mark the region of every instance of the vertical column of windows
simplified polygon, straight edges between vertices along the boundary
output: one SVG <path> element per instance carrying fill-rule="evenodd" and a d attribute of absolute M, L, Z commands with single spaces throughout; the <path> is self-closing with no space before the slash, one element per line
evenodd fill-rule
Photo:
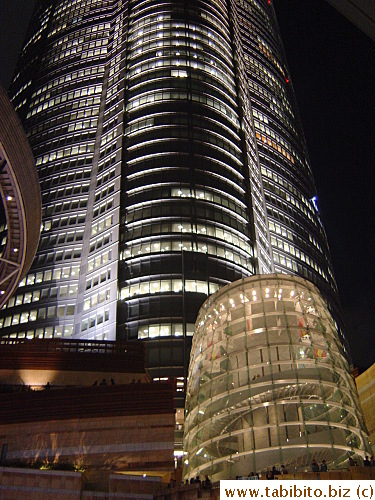
<path fill-rule="evenodd" d="M 84 294 L 82 320 L 80 324 L 80 336 L 91 339 L 101 339 L 108 340 L 116 338 L 116 317 L 117 283 L 118 276 L 117 263 L 118 258 L 120 186 L 122 151 L 124 94 L 124 67 L 126 56 L 124 42 L 126 34 L 126 27 L 127 19 L 121 7 L 114 15 L 114 19 L 112 24 L 109 50 L 105 102 L 103 110 L 102 125 L 97 162 L 97 168 L 93 190 L 92 215 L 91 227 L 89 237 L 88 263 L 85 277 L 86 287 Z"/>
<path fill-rule="evenodd" d="M 97 24 L 76 21 L 76 30 L 63 28 L 58 14 L 61 4 L 55 12 L 44 49 L 44 55 L 40 54 L 43 69 L 38 76 L 38 85 L 34 85 L 29 104 L 25 125 L 36 161 L 42 192 L 42 229 L 39 247 L 33 266 L 25 280 L 21 283 L 22 293 L 9 303 L 2 320 L 5 335 L 31 338 L 36 337 L 72 336 L 78 293 L 78 282 L 84 234 L 95 138 L 98 122 L 98 115 L 104 70 L 104 54 L 93 54 L 90 68 L 81 63 L 84 51 L 90 49 L 91 40 L 96 39 L 101 47 L 105 47 L 108 40 L 108 26 L 100 20 Z M 69 15 L 74 13 L 77 5 L 72 3 L 69 7 Z M 24 323 L 25 329 L 19 328 Z"/>
<path fill-rule="evenodd" d="M 120 288 L 122 295 L 119 315 L 126 318 L 124 324 L 119 326 L 119 334 L 148 339 L 147 363 L 153 378 L 172 374 L 186 375 L 183 365 L 188 363 L 189 342 L 187 338 L 198 308 L 205 295 L 224 283 L 253 272 L 251 259 L 252 254 L 248 225 L 241 220 L 240 207 L 245 205 L 239 127 L 229 35 L 222 10 L 212 8 L 212 3 L 202 3 L 197 9 L 181 10 L 181 4 L 147 2 L 131 14 L 129 34 L 126 122 L 125 140 L 126 144 L 124 190 L 121 223 L 121 245 Z M 228 226 L 233 227 L 233 236 L 244 243 L 237 247 L 229 234 L 223 236 Z M 213 192 L 222 192 L 222 198 L 213 200 Z M 188 200 L 178 194 L 189 192 Z M 210 186 L 201 198 L 205 186 Z M 184 356 L 182 342 L 186 344 Z"/>
<path fill-rule="evenodd" d="M 268 225 L 275 269 L 280 272 L 298 272 L 315 282 L 328 282 L 333 290 L 337 290 L 332 271 L 325 257 L 329 252 L 318 212 L 312 199 L 315 194 L 315 187 L 307 157 L 301 126 L 296 118 L 294 97 L 289 76 L 277 35 L 276 23 L 272 7 L 255 1 L 239 3 L 238 17 L 244 52 L 244 60 L 252 106 L 252 118 L 262 170 L 262 181 L 268 217 Z M 274 227 L 281 227 L 293 235 L 290 241 L 284 241 L 274 231 Z M 264 171 L 275 173 L 278 179 L 275 183 L 271 182 Z M 310 238 L 300 233 L 303 227 L 309 227 Z M 285 190 L 279 185 L 288 179 L 288 188 Z M 297 222 L 289 226 L 291 220 Z"/>
<path fill-rule="evenodd" d="M 21 118 L 24 118 L 28 106 L 27 105 L 32 87 L 36 77 L 35 70 L 38 65 L 38 55 L 42 49 L 47 33 L 53 6 L 40 3 L 33 17 L 33 21 L 34 31 L 30 31 L 30 37 L 24 45 L 17 64 L 16 73 L 11 84 L 10 89 L 12 95 L 11 99 L 16 110 Z"/>
<path fill-rule="evenodd" d="M 253 125 L 251 120 L 252 110 L 248 88 L 248 80 L 244 62 L 246 58 L 246 52 L 243 42 L 245 36 L 249 34 L 242 32 L 241 11 L 240 7 L 245 2 L 231 2 L 231 17 L 234 40 L 234 44 L 237 54 L 237 66 L 239 95 L 241 100 L 242 122 L 242 128 L 246 145 L 246 162 L 248 170 L 249 188 L 251 193 L 252 205 L 254 241 L 255 241 L 258 272 L 263 273 L 267 273 L 272 272 L 273 268 L 272 253 L 270 245 L 270 239 L 267 218 L 267 214 L 264 197 L 261 173 L 259 166 L 259 162 L 257 148 L 253 132 Z"/>
<path fill-rule="evenodd" d="M 206 254 L 213 271 L 212 280 L 202 288 L 203 279 L 195 279 L 195 293 L 205 293 L 215 285 L 228 282 L 229 274 L 225 277 L 213 263 L 222 261 L 229 268 L 238 269 L 239 276 L 253 273 L 252 256 L 247 217 L 239 215 L 246 206 L 241 146 L 230 38 L 225 11 L 207 1 L 187 14 L 177 5 L 147 3 L 132 12 L 129 29 L 127 122 L 126 133 L 126 181 L 127 202 L 123 211 L 122 246 L 121 257 L 125 262 L 124 276 L 131 272 L 133 279 L 120 284 L 122 301 L 134 296 L 130 290 L 143 289 L 153 303 L 162 292 L 160 283 L 181 283 L 181 287 L 173 293 L 181 295 L 183 289 L 192 292 L 187 276 L 183 287 L 183 252 Z M 151 257 L 151 268 L 166 270 L 159 276 L 136 273 L 144 255 Z M 146 326 L 140 325 L 138 335 L 142 336 Z M 173 324 L 181 324 L 181 318 L 176 317 Z M 159 283 L 157 289 L 150 287 L 150 283 Z M 220 200 L 214 192 L 222 192 Z M 210 189 L 203 190 L 205 185 L 210 185 Z M 165 185 L 166 175 L 170 182 Z M 148 320 L 155 325 L 153 317 Z"/>

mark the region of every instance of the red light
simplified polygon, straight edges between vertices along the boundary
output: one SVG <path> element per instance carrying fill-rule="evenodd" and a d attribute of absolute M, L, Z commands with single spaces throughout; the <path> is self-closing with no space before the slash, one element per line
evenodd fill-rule
<path fill-rule="evenodd" d="M 268 1 L 269 6 L 271 3 L 271 1 L 269 0 Z"/>
<path fill-rule="evenodd" d="M 288 85 L 290 81 L 286 76 L 285 80 Z"/>

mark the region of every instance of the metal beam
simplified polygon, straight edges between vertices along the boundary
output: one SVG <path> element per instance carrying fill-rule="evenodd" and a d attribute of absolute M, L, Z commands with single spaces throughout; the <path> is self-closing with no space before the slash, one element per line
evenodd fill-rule
<path fill-rule="evenodd" d="M 326 0 L 331 5 L 348 19 L 363 32 L 375 41 L 375 0 Z"/>

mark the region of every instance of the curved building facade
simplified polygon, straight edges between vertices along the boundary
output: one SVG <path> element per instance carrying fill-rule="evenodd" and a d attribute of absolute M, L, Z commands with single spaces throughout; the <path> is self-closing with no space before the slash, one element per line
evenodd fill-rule
<path fill-rule="evenodd" d="M 119 278 L 120 296 L 118 333 L 149 341 L 148 357 L 160 367 L 159 374 L 165 376 L 167 367 L 176 362 L 179 366 L 189 352 L 184 350 L 183 339 L 191 334 L 200 304 L 210 294 L 229 282 L 254 273 L 252 233 L 248 218 L 249 182 L 243 160 L 243 142 L 240 128 L 239 107 L 229 21 L 221 2 L 135 2 L 128 23 L 126 126 L 126 150 L 123 157 L 120 258 Z M 175 336 L 171 343 L 161 338 Z"/>
<path fill-rule="evenodd" d="M 247 476 L 250 471 L 263 471 L 275 465 L 278 470 L 282 464 L 291 472 L 296 469 L 309 467 L 314 458 L 320 463 L 324 458 L 330 467 L 346 466 L 349 456 L 362 459 L 369 452 L 365 427 L 355 387 L 334 321 L 321 294 L 313 284 L 299 277 L 276 274 L 246 278 L 223 288 L 204 303 L 198 317 L 191 355 L 186 405 L 184 447 L 186 454 L 185 478 L 208 474 L 215 480 Z"/>
<path fill-rule="evenodd" d="M 195 319 L 205 298 L 220 288 L 240 278 L 273 272 L 296 273 L 314 282 L 329 299 L 332 309 L 337 308 L 337 297 L 326 238 L 317 209 L 315 189 L 272 3 L 267 0 L 80 0 L 38 0 L 10 90 L 14 104 L 24 124 L 35 157 L 42 191 L 42 234 L 35 262 L 17 293 L 0 315 L 3 336 L 10 338 L 56 337 L 107 340 L 129 340 L 140 338 L 147 342 L 147 365 L 153 378 L 176 377 L 186 378 Z M 29 320 L 21 325 L 18 319 L 23 312 Z"/>
<path fill-rule="evenodd" d="M 20 121 L 9 100 L 4 90 L 0 86 L 0 194 L 3 207 L 4 218 L 1 230 L 0 281 L 0 308 L 5 304 L 17 287 L 19 283 L 26 275 L 32 263 L 38 245 L 41 221 L 41 197 L 38 178 L 32 153 Z"/>

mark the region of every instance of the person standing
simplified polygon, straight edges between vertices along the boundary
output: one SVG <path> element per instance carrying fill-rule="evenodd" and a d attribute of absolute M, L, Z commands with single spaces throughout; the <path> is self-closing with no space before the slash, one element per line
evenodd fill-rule
<path fill-rule="evenodd" d="M 312 472 L 319 472 L 319 466 L 314 458 L 311 465 Z"/>
<path fill-rule="evenodd" d="M 283 475 L 288 474 L 288 470 L 286 469 L 284 465 L 282 465 L 281 468 L 281 474 Z"/>
<path fill-rule="evenodd" d="M 267 480 L 272 480 L 274 479 L 274 475 L 272 471 L 273 470 L 267 470 L 266 477 Z"/>

